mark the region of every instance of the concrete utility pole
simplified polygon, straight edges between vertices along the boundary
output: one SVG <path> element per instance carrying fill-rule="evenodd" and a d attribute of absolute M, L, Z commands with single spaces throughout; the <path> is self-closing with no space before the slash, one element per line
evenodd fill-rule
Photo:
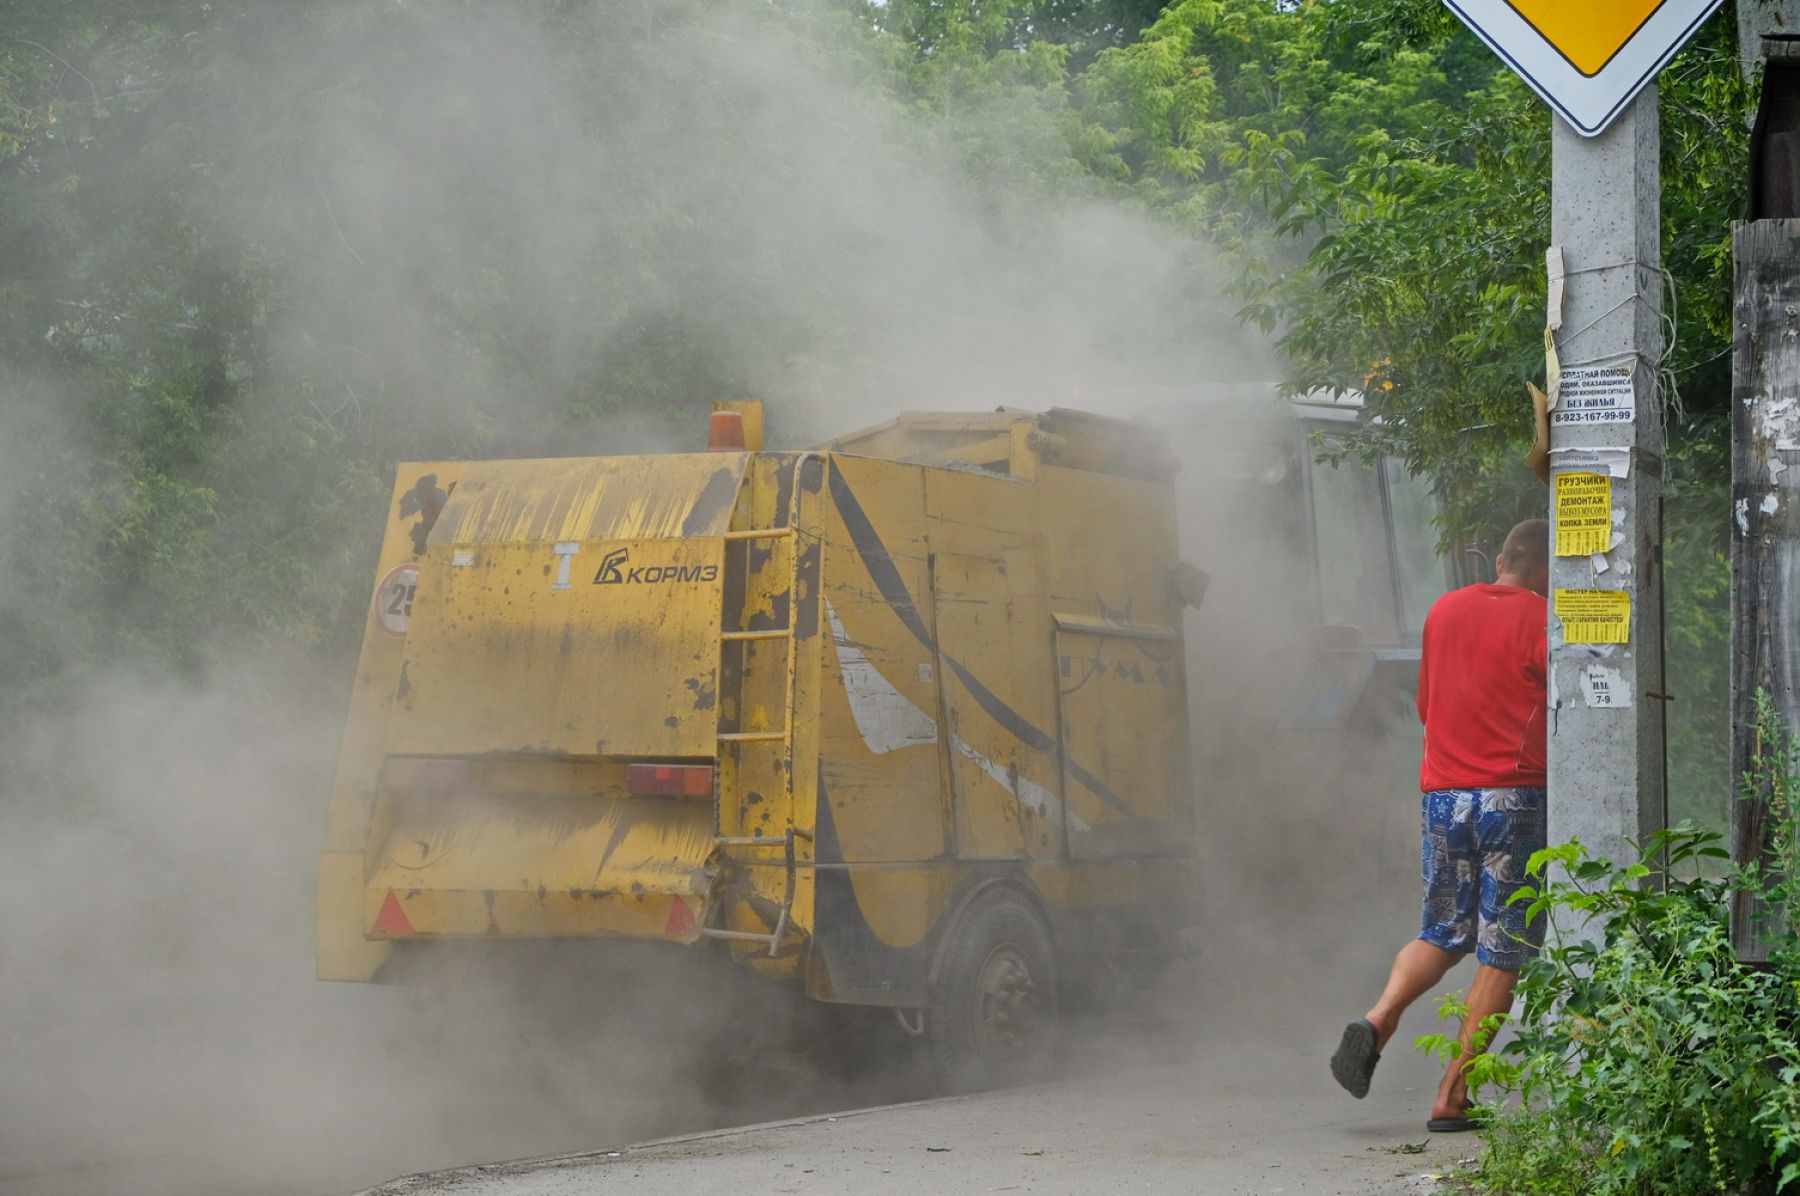
<path fill-rule="evenodd" d="M 1661 493 L 1664 427 L 1659 365 L 1663 351 L 1658 97 L 1653 83 L 1601 135 L 1587 139 L 1553 116 L 1552 246 L 1560 247 L 1567 278 L 1557 348 L 1563 383 L 1552 426 L 1549 808 L 1550 843 L 1577 837 L 1595 853 L 1621 862 L 1637 858 L 1626 840 L 1640 841 L 1666 823 L 1662 630 Z M 1589 530 L 1617 546 L 1597 554 L 1555 555 L 1559 505 L 1571 532 L 1584 498 L 1591 512 L 1596 492 L 1611 501 L 1598 509 L 1613 525 Z M 1623 449 L 1580 459 L 1577 450 Z"/>

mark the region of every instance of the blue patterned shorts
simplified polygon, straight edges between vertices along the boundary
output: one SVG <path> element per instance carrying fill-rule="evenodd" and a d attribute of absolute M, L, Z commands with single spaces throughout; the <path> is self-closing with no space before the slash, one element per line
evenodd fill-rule
<path fill-rule="evenodd" d="M 1516 973 L 1543 943 L 1544 917 L 1526 924 L 1526 901 L 1508 906 L 1508 900 L 1526 881 L 1526 864 L 1546 843 L 1546 788 L 1540 787 L 1432 790 L 1423 794 L 1422 867 L 1424 890 L 1420 938 L 1458 956 L 1475 949 L 1479 963 Z"/>

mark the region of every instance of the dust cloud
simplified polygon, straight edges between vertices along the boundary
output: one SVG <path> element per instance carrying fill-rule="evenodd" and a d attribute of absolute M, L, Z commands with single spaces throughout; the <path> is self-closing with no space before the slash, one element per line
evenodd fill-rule
<path fill-rule="evenodd" d="M 1213 574 L 1206 602 L 1188 616 L 1191 728 L 1201 835 L 1202 926 L 1191 965 L 1207 1028 L 1307 1044 L 1310 1036 L 1327 1039 L 1375 1000 L 1393 954 L 1417 930 L 1419 728 L 1407 687 L 1417 670 L 1403 661 L 1364 676 L 1369 644 L 1384 640 L 1375 630 L 1358 651 L 1325 625 L 1320 581 L 1344 556 L 1315 544 L 1321 495 L 1310 500 L 1305 478 L 1317 449 L 1293 407 L 1246 399 L 1243 388 L 1220 388 L 1237 401 L 1190 408 L 1180 478 L 1185 550 Z M 1385 530 L 1373 511 L 1360 533 L 1379 557 Z M 1350 458 L 1338 467 L 1362 475 L 1370 468 Z M 1198 429 L 1214 433 L 1205 443 L 1193 438 Z"/>
<path fill-rule="evenodd" d="M 270 126 L 297 140 L 278 171 L 248 157 L 203 188 L 206 218 L 251 242 L 311 238 L 291 285 L 304 300 L 267 315 L 270 372 L 332 360 L 348 379 L 345 396 L 270 393 L 269 403 L 310 404 L 324 429 L 313 457 L 270 464 L 268 485 L 299 505 L 313 487 L 346 485 L 329 454 L 424 410 L 437 420 L 405 456 L 636 451 L 696 446 L 717 392 L 769 398 L 775 444 L 802 444 L 914 409 L 1071 406 L 1161 422 L 1181 456 L 1184 534 L 1214 587 L 1188 623 L 1207 900 L 1197 957 L 1164 985 L 1157 1006 L 1171 1020 L 1355 1014 L 1314 1008 L 1336 981 L 1360 991 L 1409 929 L 1412 731 L 1328 735 L 1276 729 L 1312 671 L 1318 645 L 1289 414 L 1259 392 L 1206 390 L 1272 376 L 1268 347 L 1236 324 L 1211 255 L 1128 208 L 1069 189 L 1055 200 L 1014 191 L 1020 180 L 976 173 L 931 126 L 899 121 L 893 103 L 753 7 L 613 3 L 580 10 L 609 33 L 587 59 L 558 53 L 555 28 L 499 6 L 414 6 L 427 15 L 396 33 L 371 5 L 319 22 L 272 3 L 232 18 L 241 71 L 279 77 L 304 110 L 208 109 L 211 134 L 254 146 Z M 238 634 L 206 642 L 200 663 L 177 676 L 97 668 L 39 709 L 9 704 L 0 737 L 0 1190 L 22 1193 L 324 1192 L 359 1187 L 408 1170 L 577 1148 L 884 1095 L 799 1072 L 778 1095 L 752 1101 L 720 1090 L 717 977 L 627 951 L 522 951 L 500 965 L 457 957 L 431 985 L 326 985 L 312 980 L 312 875 L 353 663 L 341 652 Z M 82 437 L 60 421 L 56 383 L 8 382 L 0 521 L 11 544 L 60 479 L 82 479 Z M 40 650 L 79 577 L 0 574 L 0 606 L 21 652 Z M 378 502 L 346 497 L 319 570 L 367 571 Z M 619 378 L 616 363 L 652 361 L 659 338 L 680 346 L 653 377 Z M 339 103 L 332 82 L 352 70 L 378 102 Z M 528 363 L 538 389 L 508 389 L 500 360 Z M 281 415 L 248 412 L 246 444 Z M 499 309 L 502 328 L 463 322 Z M 835 37 L 823 11 L 807 36 Z M 95 631 L 68 627 L 70 651 Z"/>

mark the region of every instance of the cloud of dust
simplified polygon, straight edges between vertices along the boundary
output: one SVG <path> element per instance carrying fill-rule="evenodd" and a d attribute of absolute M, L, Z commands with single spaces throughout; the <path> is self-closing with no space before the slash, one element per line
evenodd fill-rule
<path fill-rule="evenodd" d="M 208 214 L 251 243 L 311 238 L 290 285 L 304 300 L 268 317 L 271 371 L 330 359 L 351 381 L 320 416 L 342 438 L 382 435 L 385 409 L 439 412 L 442 436 L 405 454 L 614 452 L 697 445 L 717 390 L 769 397 L 777 443 L 807 442 L 913 409 L 1065 405 L 1160 422 L 1181 457 L 1184 537 L 1214 586 L 1189 626 L 1207 903 L 1198 969 L 1177 972 L 1169 1008 L 1298 1011 L 1338 974 L 1362 985 L 1408 931 L 1396 888 L 1411 893 L 1409 759 L 1384 736 L 1308 738 L 1271 726 L 1306 683 L 1317 645 L 1290 415 L 1274 402 L 1207 388 L 1274 374 L 1266 346 L 1232 320 L 1214 261 L 1129 208 L 1077 195 L 1041 202 L 971 178 L 942 138 L 750 7 L 594 5 L 578 56 L 559 49 L 556 26 L 512 8 L 425 6 L 398 28 L 366 16 L 308 22 L 275 5 L 231 34 L 242 71 L 283 81 L 240 109 L 207 116 L 252 145 L 266 124 L 296 139 L 273 170 L 250 154 L 208 182 Z M 312 981 L 312 870 L 350 677 L 339 656 L 221 641 L 200 681 L 96 674 L 63 709 L 19 713 L 8 730 L 0 822 L 0 1188 L 22 1192 L 315 1192 L 373 1182 L 398 1171 L 600 1144 L 774 1110 L 708 1105 L 705 1079 L 672 1059 L 706 1034 L 628 955 L 523 954 L 507 982 L 458 973 L 437 993 Z M 9 470 L 81 478 L 79 435 L 58 424 L 51 385 L 4 415 Z M 57 579 L 0 577 L 0 612 L 57 602 Z M 681 346 L 654 376 L 620 378 L 617 363 L 653 360 L 660 340 Z M 501 393 L 522 372 L 543 385 Z M 272 476 L 297 492 L 312 474 Z"/>
<path fill-rule="evenodd" d="M 1322 579 L 1354 557 L 1318 526 L 1319 506 L 1341 500 L 1342 492 L 1312 494 L 1304 474 L 1328 468 L 1313 463 L 1316 447 L 1295 408 L 1262 400 L 1243 387 L 1222 387 L 1205 403 L 1166 415 L 1185 466 L 1178 480 L 1185 553 L 1213 576 L 1204 605 L 1188 616 L 1191 724 L 1201 825 L 1202 928 L 1188 970 L 1195 1001 L 1178 988 L 1158 994 L 1164 1005 L 1236 1034 L 1262 1034 L 1305 1048 L 1363 1012 L 1379 992 L 1394 951 L 1417 932 L 1419 725 L 1407 686 L 1417 666 L 1399 662 L 1365 676 L 1369 650 L 1353 648 L 1327 625 Z M 1385 571 L 1385 528 L 1370 467 L 1349 459 L 1337 468 L 1355 475 L 1349 487 L 1368 504 L 1351 521 Z M 1359 578 L 1357 592 L 1383 593 L 1383 575 L 1372 588 Z"/>

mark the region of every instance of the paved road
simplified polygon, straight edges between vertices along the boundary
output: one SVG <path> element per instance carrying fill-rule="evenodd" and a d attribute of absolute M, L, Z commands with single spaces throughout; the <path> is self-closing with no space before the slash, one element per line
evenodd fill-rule
<path fill-rule="evenodd" d="M 1032 1088 L 772 1123 L 540 1161 L 464 1169 L 401 1179 L 372 1190 L 366 1196 L 585 1196 L 590 1193 L 679 1191 L 689 1196 L 741 1196 L 749 1192 L 810 1193 L 1022 1192 L 1047 1193 L 1146 1192 L 1335 1196 L 1436 1191 L 1436 1176 L 1479 1147 L 1473 1136 L 1428 1136 L 1423 1125 L 1435 1073 L 1427 1061 L 1403 1049 L 1384 1061 L 1371 1097 L 1358 1103 L 1334 1087 L 1316 1043 L 1269 1048 L 1192 1039 L 1176 1045 L 1155 1038 L 1126 1045 L 1123 1054 L 1164 1054 L 1163 1063 L 1128 1058 L 1123 1067 Z"/>

